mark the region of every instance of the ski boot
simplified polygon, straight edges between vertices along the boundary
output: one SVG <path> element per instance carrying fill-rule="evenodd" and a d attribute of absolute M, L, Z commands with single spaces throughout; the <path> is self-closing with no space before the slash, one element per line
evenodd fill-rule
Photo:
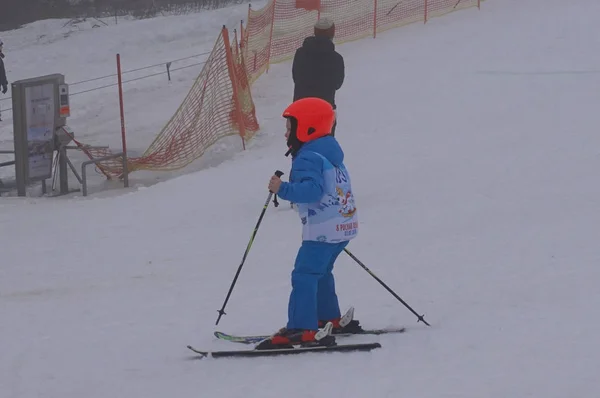
<path fill-rule="evenodd" d="M 255 350 L 284 349 L 294 348 L 294 346 L 306 347 L 323 346 L 331 346 L 336 345 L 335 337 L 331 335 L 331 332 L 333 327 L 332 323 L 327 323 L 322 329 L 316 330 L 289 329 L 285 328 L 280 329 L 277 333 L 255 345 Z"/>
<path fill-rule="evenodd" d="M 332 334 L 359 334 L 363 332 L 363 328 L 359 325 L 359 321 L 353 319 L 354 315 L 354 308 L 350 307 L 346 313 L 340 318 L 335 319 L 327 321 L 319 321 L 319 327 L 321 327 L 328 322 L 333 324 Z"/>

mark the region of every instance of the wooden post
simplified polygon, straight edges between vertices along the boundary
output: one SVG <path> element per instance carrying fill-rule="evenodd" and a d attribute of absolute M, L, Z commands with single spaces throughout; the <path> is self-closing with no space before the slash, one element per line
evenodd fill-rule
<path fill-rule="evenodd" d="M 424 0 L 424 23 L 427 23 L 428 13 L 428 0 Z"/>
<path fill-rule="evenodd" d="M 238 44 L 238 45 L 241 51 L 243 47 L 244 34 L 243 21 L 244 20 L 240 20 L 240 41 Z"/>
<path fill-rule="evenodd" d="M 236 53 L 235 51 L 236 58 L 239 57 L 239 43 L 237 35 L 237 31 L 238 30 L 234 29 L 234 36 L 236 45 L 235 48 Z"/>
<path fill-rule="evenodd" d="M 376 38 L 377 28 L 377 0 L 374 0 L 374 13 L 373 24 L 374 22 L 373 31 L 373 38 Z"/>
<path fill-rule="evenodd" d="M 117 64 L 118 82 L 118 86 L 120 109 L 121 126 L 122 140 L 122 153 L 123 151 L 124 164 L 127 164 L 127 157 L 126 134 L 124 114 L 124 103 L 122 85 L 122 74 L 121 69 L 120 54 L 117 54 L 116 57 Z M 122 175 L 127 176 L 128 174 L 125 168 Z M 125 186 L 128 187 L 128 181 L 129 180 L 125 179 Z"/>

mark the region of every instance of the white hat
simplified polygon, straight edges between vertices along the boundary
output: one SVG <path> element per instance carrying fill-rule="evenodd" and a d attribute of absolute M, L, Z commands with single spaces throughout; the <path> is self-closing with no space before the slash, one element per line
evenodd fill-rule
<path fill-rule="evenodd" d="M 324 30 L 330 29 L 333 25 L 333 22 L 328 18 L 324 17 L 324 18 L 319 19 L 314 26 L 315 29 Z"/>

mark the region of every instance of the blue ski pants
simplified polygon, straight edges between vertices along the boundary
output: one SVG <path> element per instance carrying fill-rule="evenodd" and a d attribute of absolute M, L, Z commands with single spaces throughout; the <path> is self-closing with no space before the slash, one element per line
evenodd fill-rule
<path fill-rule="evenodd" d="M 289 300 L 287 329 L 299 329 L 318 330 L 318 320 L 329 320 L 341 317 L 332 271 L 335 261 L 339 255 L 347 245 L 348 241 L 337 243 L 328 243 L 312 241 L 303 241 L 296 258 L 294 269 L 291 276 L 292 290 Z"/>

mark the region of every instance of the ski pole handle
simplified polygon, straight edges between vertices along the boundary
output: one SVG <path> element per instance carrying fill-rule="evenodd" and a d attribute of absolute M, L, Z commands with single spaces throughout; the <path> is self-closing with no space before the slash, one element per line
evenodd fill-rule
<path fill-rule="evenodd" d="M 279 202 L 277 200 L 277 196 L 275 193 L 274 196 L 273 202 L 275 207 L 277 207 L 279 206 Z M 281 177 L 284 173 L 279 170 L 276 170 L 275 174 L 277 177 Z"/>

